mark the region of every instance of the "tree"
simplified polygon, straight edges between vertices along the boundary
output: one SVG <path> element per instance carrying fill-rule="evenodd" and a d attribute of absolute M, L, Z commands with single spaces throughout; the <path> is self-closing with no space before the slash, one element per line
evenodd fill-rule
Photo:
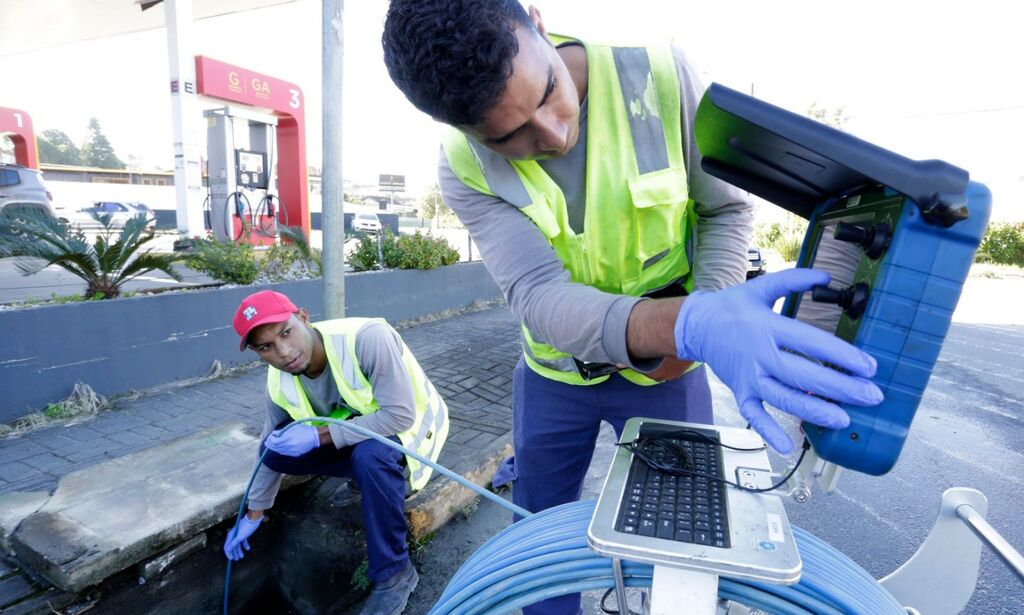
<path fill-rule="evenodd" d="M 13 144 L 8 137 L 0 134 L 0 163 L 7 162 L 14 162 L 15 160 L 14 148 Z"/>
<path fill-rule="evenodd" d="M 37 139 L 40 158 L 40 162 L 52 164 L 77 165 L 83 165 L 82 153 L 66 133 L 58 129 L 48 129 L 41 132 Z"/>
<path fill-rule="evenodd" d="M 422 200 L 420 209 L 421 217 L 429 219 L 437 217 L 439 219 L 453 215 L 453 213 L 443 200 L 439 186 L 436 182 L 427 192 Z"/>
<path fill-rule="evenodd" d="M 125 168 L 125 164 L 117 157 L 111 144 L 102 131 L 98 119 L 91 118 L 88 126 L 89 134 L 82 148 L 82 158 L 86 165 L 100 168 L 121 169 Z"/>

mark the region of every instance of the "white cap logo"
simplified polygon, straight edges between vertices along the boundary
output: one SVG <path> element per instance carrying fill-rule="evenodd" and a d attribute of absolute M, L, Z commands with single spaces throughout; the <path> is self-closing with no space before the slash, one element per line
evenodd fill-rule
<path fill-rule="evenodd" d="M 257 315 L 257 309 L 253 306 L 248 306 L 243 310 L 243 314 L 247 321 L 249 321 Z"/>

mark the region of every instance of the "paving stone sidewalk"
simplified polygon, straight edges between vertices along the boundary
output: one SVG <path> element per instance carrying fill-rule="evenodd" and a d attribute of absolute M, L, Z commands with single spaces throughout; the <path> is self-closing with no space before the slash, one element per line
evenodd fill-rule
<path fill-rule="evenodd" d="M 229 422 L 241 421 L 255 433 L 263 426 L 265 402 L 265 368 L 257 367 L 230 376 L 149 394 L 132 401 L 118 401 L 114 408 L 86 421 L 40 429 L 20 436 L 0 440 L 0 493 L 53 491 L 62 476 L 104 461 L 149 448 Z M 440 461 L 452 468 L 484 450 L 511 430 L 511 375 L 520 353 L 518 322 L 506 307 L 497 307 L 406 328 L 400 333 L 448 404 L 451 418 L 450 434 Z"/>

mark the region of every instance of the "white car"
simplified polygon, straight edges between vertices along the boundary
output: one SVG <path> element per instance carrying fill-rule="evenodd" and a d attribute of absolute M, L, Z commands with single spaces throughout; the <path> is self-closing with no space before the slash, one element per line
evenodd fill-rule
<path fill-rule="evenodd" d="M 362 232 L 378 233 L 382 230 L 382 225 L 378 217 L 375 213 L 357 213 L 354 218 L 352 224 L 353 231 Z"/>
<path fill-rule="evenodd" d="M 0 209 L 23 210 L 38 211 L 53 217 L 55 213 L 51 203 L 52 197 L 44 182 L 40 171 L 19 165 L 2 163 L 0 167 Z"/>
<path fill-rule="evenodd" d="M 83 227 L 95 227 L 99 225 L 93 215 L 110 215 L 112 227 L 121 227 L 128 220 L 139 215 L 147 217 L 147 227 L 153 227 L 156 222 L 156 217 L 153 211 L 143 203 L 116 201 L 97 201 L 80 208 L 77 212 L 73 212 L 69 219 L 70 223 Z"/>

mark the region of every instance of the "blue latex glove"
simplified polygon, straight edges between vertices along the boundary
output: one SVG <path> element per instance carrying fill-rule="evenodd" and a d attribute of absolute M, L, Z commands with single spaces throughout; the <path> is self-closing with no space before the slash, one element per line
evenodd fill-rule
<path fill-rule="evenodd" d="M 778 315 L 771 309 L 777 299 L 793 292 L 807 292 L 815 286 L 828 284 L 831 278 L 827 272 L 808 269 L 793 269 L 763 276 L 743 284 L 715 292 L 695 292 L 685 299 L 676 320 L 674 334 L 679 358 L 704 361 L 734 393 L 741 414 L 770 446 L 782 453 L 789 453 L 794 444 L 779 424 L 765 412 L 763 401 L 811 423 L 834 429 L 846 428 L 850 417 L 837 405 L 806 393 L 811 392 L 839 402 L 863 406 L 876 405 L 884 399 L 881 390 L 866 378 L 874 376 L 878 365 L 872 357 L 844 341 L 811 325 Z M 853 375 L 847 375 L 782 349 L 784 348 L 842 367 Z"/>
<path fill-rule="evenodd" d="M 282 428 L 273 432 L 265 439 L 265 447 L 284 456 L 297 457 L 306 454 L 320 445 L 320 437 L 317 428 L 311 425 L 299 424 L 286 430 Z"/>
<path fill-rule="evenodd" d="M 259 519 L 254 521 L 249 519 L 247 514 L 243 514 L 240 523 L 228 533 L 223 547 L 226 557 L 234 561 L 238 561 L 244 557 L 244 551 L 251 550 L 247 539 L 256 531 L 263 519 L 262 515 Z"/>

